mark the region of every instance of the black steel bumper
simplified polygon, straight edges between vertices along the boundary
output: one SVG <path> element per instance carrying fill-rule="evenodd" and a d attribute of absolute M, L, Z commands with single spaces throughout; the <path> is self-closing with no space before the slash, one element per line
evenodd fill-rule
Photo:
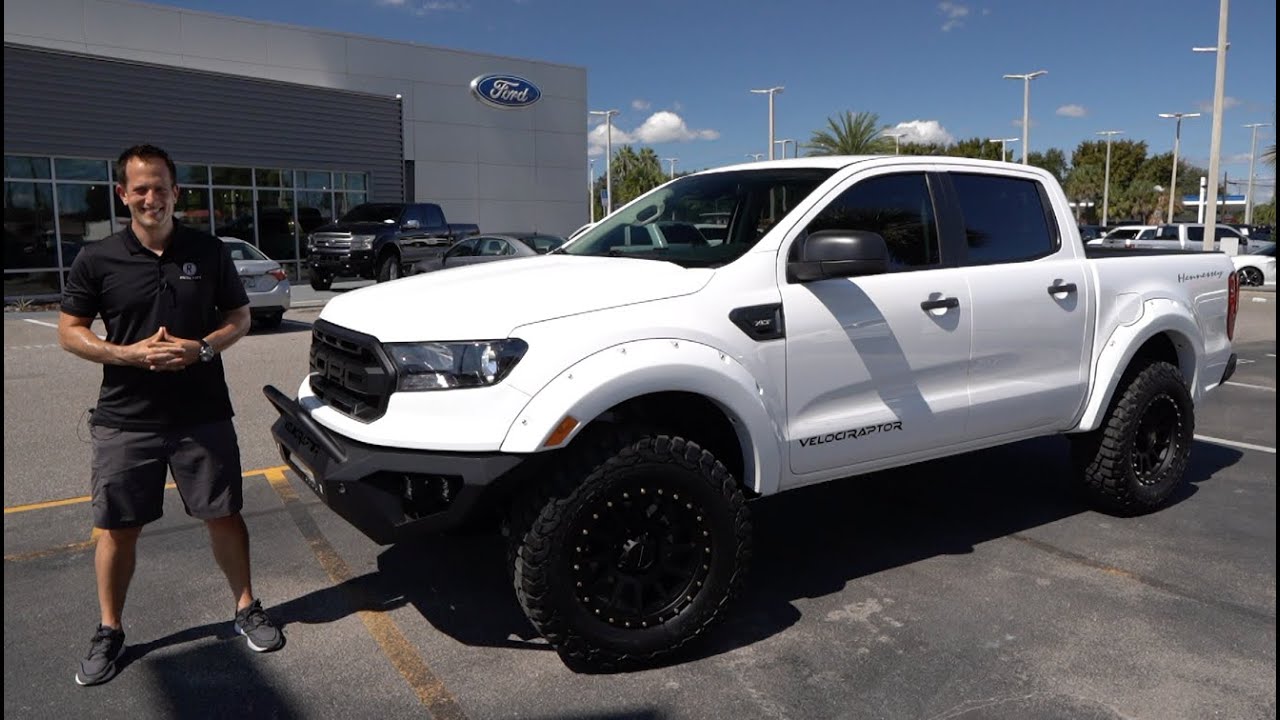
<path fill-rule="evenodd" d="M 305 409 L 270 384 L 262 391 L 281 415 L 270 430 L 284 460 L 328 507 L 379 544 L 389 544 L 419 535 L 453 529 L 469 520 L 489 486 L 520 464 L 524 456 L 496 453 L 456 453 L 392 449 L 367 445 L 336 435 L 317 424 Z"/>

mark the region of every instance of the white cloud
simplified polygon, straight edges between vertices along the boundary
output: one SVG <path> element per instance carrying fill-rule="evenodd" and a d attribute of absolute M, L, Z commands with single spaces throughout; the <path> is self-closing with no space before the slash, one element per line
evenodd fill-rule
<path fill-rule="evenodd" d="M 1076 104 L 1068 104 L 1057 108 L 1056 115 L 1066 117 L 1079 118 L 1087 116 L 1087 111 L 1084 106 Z"/>
<path fill-rule="evenodd" d="M 946 20 L 941 27 L 943 32 L 948 32 L 953 29 L 962 26 L 965 18 L 971 13 L 970 7 L 948 0 L 938 3 L 938 11 L 943 14 Z"/>
<path fill-rule="evenodd" d="M 692 130 L 679 115 L 670 111 L 658 111 L 649 116 L 638 128 L 630 132 L 620 128 L 614 123 L 612 130 L 612 143 L 615 147 L 626 144 L 652 144 L 672 142 L 687 142 L 701 140 L 717 140 L 720 136 L 719 131 L 708 129 Z M 588 132 L 588 156 L 602 156 L 605 151 L 608 130 L 602 121 Z"/>
<path fill-rule="evenodd" d="M 464 0 L 376 0 L 376 5 L 397 8 L 404 8 L 419 16 L 424 16 L 436 12 L 465 11 L 470 9 L 470 4 Z"/>
<path fill-rule="evenodd" d="M 1241 105 L 1241 101 L 1237 98 L 1230 96 L 1224 96 L 1223 106 L 1224 110 L 1229 110 Z M 1199 110 L 1204 113 L 1213 113 L 1213 102 L 1210 100 L 1198 103 Z"/>
<path fill-rule="evenodd" d="M 636 99 L 631 102 L 631 107 L 636 110 L 641 111 L 647 110 L 651 107 L 651 103 L 649 101 L 642 99 Z"/>
<path fill-rule="evenodd" d="M 934 143 L 943 144 L 950 144 L 955 142 L 955 138 L 937 120 L 914 120 L 899 123 L 893 127 L 893 131 L 906 133 L 900 140 L 905 143 L 924 144 Z"/>
<path fill-rule="evenodd" d="M 393 6 L 397 7 L 402 6 L 406 4 L 406 0 L 377 0 L 377 5 L 388 6 Z"/>

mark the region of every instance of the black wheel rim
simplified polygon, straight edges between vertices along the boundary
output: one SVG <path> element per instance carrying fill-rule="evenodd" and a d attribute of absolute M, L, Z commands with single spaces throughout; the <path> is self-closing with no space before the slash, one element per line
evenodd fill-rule
<path fill-rule="evenodd" d="M 677 616 L 694 601 L 706 580 L 715 548 L 706 511 L 696 499 L 668 480 L 648 478 L 618 484 L 584 508 L 572 530 L 572 572 L 575 594 L 584 608 L 598 619 L 618 628 L 641 629 L 660 625 Z"/>
<path fill-rule="evenodd" d="M 1152 485 L 1160 482 L 1166 469 L 1173 464 L 1179 450 L 1182 421 L 1181 411 L 1174 399 L 1166 394 L 1160 394 L 1149 403 L 1138 424 L 1131 453 L 1132 468 L 1140 484 Z"/>
<path fill-rule="evenodd" d="M 1263 284 L 1262 273 L 1255 268 L 1245 268 L 1241 270 L 1241 276 L 1242 284 L 1248 286 L 1258 286 Z"/>

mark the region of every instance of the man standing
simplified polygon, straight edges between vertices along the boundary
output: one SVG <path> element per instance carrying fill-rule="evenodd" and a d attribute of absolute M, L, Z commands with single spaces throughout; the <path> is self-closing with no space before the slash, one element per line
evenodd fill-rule
<path fill-rule="evenodd" d="M 104 365 L 99 400 L 89 422 L 93 441 L 92 500 L 95 527 L 101 530 L 94 555 L 101 620 L 75 678 L 79 685 L 96 685 L 112 679 L 124 647 L 122 612 L 135 565 L 136 543 L 143 526 L 161 517 L 167 471 L 171 471 L 188 514 L 206 522 L 215 559 L 228 580 L 236 603 L 234 626 L 255 652 L 279 649 L 284 640 L 251 592 L 249 536 L 240 512 L 242 505 L 242 473 L 232 409 L 220 356 L 251 327 L 248 300 L 228 251 L 218 238 L 173 222 L 178 190 L 174 163 L 161 148 L 140 144 L 121 153 L 116 165 L 117 196 L 131 212 L 130 226 L 82 250 L 75 260 L 66 281 L 59 322 L 59 344 L 74 355 Z M 95 317 L 102 317 L 108 335 L 103 340 L 89 329 Z"/>

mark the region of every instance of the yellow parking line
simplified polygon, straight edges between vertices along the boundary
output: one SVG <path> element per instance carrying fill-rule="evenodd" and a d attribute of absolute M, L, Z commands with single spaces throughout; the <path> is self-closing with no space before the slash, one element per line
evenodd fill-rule
<path fill-rule="evenodd" d="M 91 501 L 91 495 L 75 497 L 14 506 L 4 508 L 5 515 L 32 511 L 83 503 Z M 281 465 L 242 472 L 242 477 L 246 478 L 259 475 L 267 476 L 269 480 L 271 472 L 281 473 L 288 467 Z M 165 484 L 165 489 L 173 489 L 177 486 L 172 483 Z"/>

